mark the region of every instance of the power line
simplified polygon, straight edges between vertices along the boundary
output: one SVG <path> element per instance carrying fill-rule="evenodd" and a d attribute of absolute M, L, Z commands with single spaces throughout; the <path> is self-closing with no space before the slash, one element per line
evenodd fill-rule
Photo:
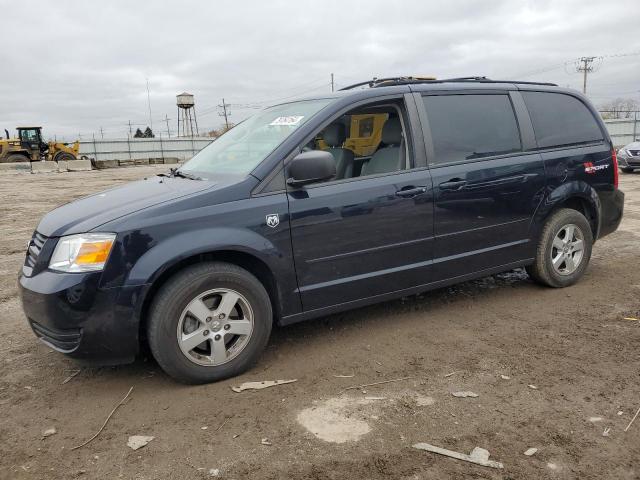
<path fill-rule="evenodd" d="M 544 73 L 558 69 L 564 67 L 567 74 L 566 67 L 569 65 L 578 63 L 582 62 L 583 58 L 589 58 L 591 57 L 583 57 L 581 58 L 568 60 L 561 63 L 553 64 L 548 66 L 525 72 L 514 75 L 513 76 L 519 79 L 524 78 L 538 74 Z M 595 56 L 594 59 L 616 58 L 625 57 L 636 56 L 640 55 L 640 50 L 635 52 L 620 53 L 608 54 L 599 56 Z"/>
<path fill-rule="evenodd" d="M 313 92 L 318 90 L 327 88 L 327 84 L 326 79 L 322 85 L 309 89 L 302 91 L 297 92 L 283 97 L 267 99 L 263 100 L 246 102 L 244 103 L 256 105 L 261 104 L 272 104 L 280 101 L 302 96 L 307 93 Z"/>
<path fill-rule="evenodd" d="M 321 81 L 323 84 L 310 89 L 301 90 L 296 93 L 282 97 L 261 100 L 253 101 L 240 101 L 236 103 L 225 103 L 227 108 L 232 107 L 240 109 L 262 109 L 265 105 L 274 104 L 281 101 L 301 96 L 307 93 L 310 93 L 322 89 L 327 88 L 326 80 L 315 80 L 309 83 L 300 85 L 296 87 L 292 87 L 293 90 L 297 90 L 317 83 Z M 200 114 L 201 117 L 209 115 L 219 110 L 223 106 L 219 105 L 203 109 Z"/>
<path fill-rule="evenodd" d="M 602 58 L 612 58 L 623 57 L 636 56 L 640 55 L 640 51 L 636 51 L 638 52 L 621 53 L 617 54 L 613 54 L 603 55 Z"/>
<path fill-rule="evenodd" d="M 573 61 L 567 61 L 562 63 L 552 65 L 547 67 L 543 67 L 538 69 L 522 73 L 514 75 L 513 76 L 518 79 L 527 77 L 542 73 L 544 73 L 555 70 L 559 68 L 565 67 Z"/>

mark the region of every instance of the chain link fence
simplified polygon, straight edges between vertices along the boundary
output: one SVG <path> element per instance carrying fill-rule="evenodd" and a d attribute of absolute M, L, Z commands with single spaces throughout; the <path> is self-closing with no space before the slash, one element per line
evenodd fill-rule
<path fill-rule="evenodd" d="M 624 146 L 634 141 L 640 140 L 640 111 L 615 111 L 603 110 L 599 112 L 603 118 L 613 142 L 616 148 Z M 606 118 L 608 117 L 617 117 L 615 118 Z"/>

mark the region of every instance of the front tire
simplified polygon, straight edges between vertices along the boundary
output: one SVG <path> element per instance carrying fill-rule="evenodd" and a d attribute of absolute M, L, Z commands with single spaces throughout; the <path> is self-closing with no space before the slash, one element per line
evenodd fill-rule
<path fill-rule="evenodd" d="M 632 173 L 634 172 L 634 168 L 626 167 L 620 167 L 621 171 L 624 173 Z"/>
<path fill-rule="evenodd" d="M 60 152 L 55 156 L 54 161 L 58 162 L 63 161 L 71 161 L 77 159 L 74 155 L 67 152 Z"/>
<path fill-rule="evenodd" d="M 268 342 L 272 325 L 272 311 L 270 299 L 264 287 L 259 280 L 247 271 L 235 265 L 219 262 L 210 262 L 189 267 L 179 272 L 162 286 L 151 305 L 147 330 L 149 346 L 154 357 L 163 370 L 179 382 L 195 384 L 212 382 L 237 375 L 245 371 L 256 361 Z"/>
<path fill-rule="evenodd" d="M 592 251 L 593 237 L 590 225 L 585 216 L 576 210 L 563 208 L 557 211 L 548 219 L 544 226 L 539 240 L 534 264 L 526 267 L 528 274 L 537 282 L 547 286 L 558 288 L 569 286 L 577 282 L 582 276 L 588 265 Z"/>

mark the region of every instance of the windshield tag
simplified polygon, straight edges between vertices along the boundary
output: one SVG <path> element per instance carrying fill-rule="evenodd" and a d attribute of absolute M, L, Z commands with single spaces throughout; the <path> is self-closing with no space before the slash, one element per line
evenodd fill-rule
<path fill-rule="evenodd" d="M 298 125 L 305 116 L 281 116 L 272 121 L 269 125 L 274 126 L 293 126 Z"/>

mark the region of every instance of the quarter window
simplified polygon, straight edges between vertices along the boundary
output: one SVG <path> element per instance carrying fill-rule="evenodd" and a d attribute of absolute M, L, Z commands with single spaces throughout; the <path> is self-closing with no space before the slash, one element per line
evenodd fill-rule
<path fill-rule="evenodd" d="M 566 145 L 587 143 L 600 141 L 603 139 L 603 135 L 593 115 L 579 99 L 566 94 L 546 92 L 522 92 L 523 97 L 531 118 L 539 149 Z"/>
<path fill-rule="evenodd" d="M 428 117 L 435 154 L 435 158 L 430 161 L 431 165 L 463 161 L 520 151 L 521 143 L 515 115 L 508 95 L 471 95 L 439 95 L 423 97 Z"/>

